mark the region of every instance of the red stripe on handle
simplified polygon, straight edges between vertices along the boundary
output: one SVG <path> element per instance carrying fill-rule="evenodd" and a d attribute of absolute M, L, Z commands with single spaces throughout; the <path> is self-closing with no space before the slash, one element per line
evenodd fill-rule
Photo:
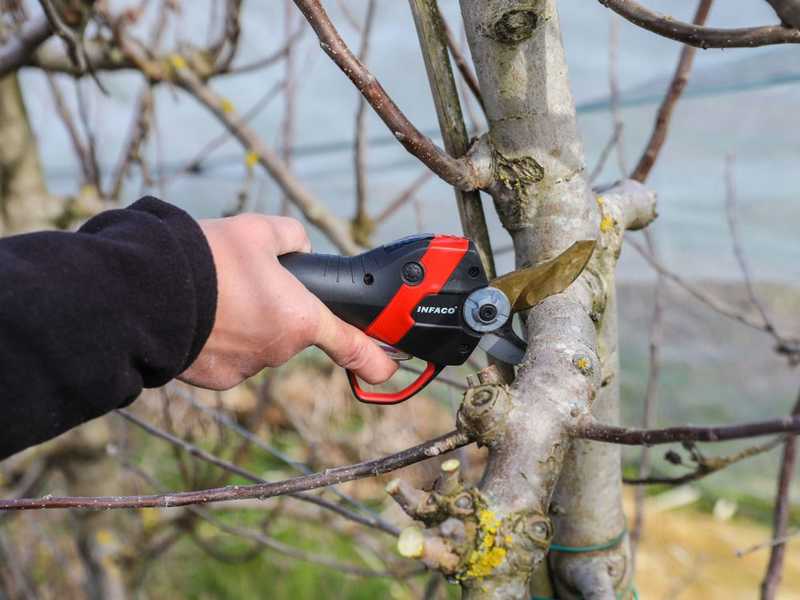
<path fill-rule="evenodd" d="M 436 236 L 431 241 L 425 253 L 420 260 L 425 272 L 423 281 L 419 285 L 411 286 L 404 283 L 392 299 L 365 331 L 367 335 L 393 345 L 400 341 L 415 324 L 412 312 L 425 296 L 438 293 L 450 277 L 468 250 L 469 242 L 466 238 L 451 236 Z"/>

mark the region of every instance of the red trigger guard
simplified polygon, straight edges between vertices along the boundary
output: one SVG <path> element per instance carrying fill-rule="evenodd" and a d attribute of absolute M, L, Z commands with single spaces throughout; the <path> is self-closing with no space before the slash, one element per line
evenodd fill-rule
<path fill-rule="evenodd" d="M 396 404 L 404 401 L 412 397 L 425 387 L 443 370 L 445 365 L 437 365 L 428 361 L 426 368 L 415 381 L 401 391 L 391 393 L 371 392 L 362 389 L 355 374 L 348 369 L 347 374 L 353 395 L 360 401 L 365 403 L 387 405 Z"/>

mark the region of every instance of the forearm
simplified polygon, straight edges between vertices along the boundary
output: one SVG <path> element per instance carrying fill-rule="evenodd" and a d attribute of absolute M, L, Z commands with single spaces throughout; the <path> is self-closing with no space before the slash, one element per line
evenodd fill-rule
<path fill-rule="evenodd" d="M 5 425 L 0 441 L 0 458 L 55 436 L 79 424 L 134 401 L 143 387 L 159 387 L 185 370 L 196 359 L 212 328 L 216 307 L 216 276 L 210 249 L 198 225 L 186 213 L 154 199 L 143 199 L 128 209 L 106 212 L 91 220 L 76 233 L 45 232 L 0 239 L 0 421 Z"/>

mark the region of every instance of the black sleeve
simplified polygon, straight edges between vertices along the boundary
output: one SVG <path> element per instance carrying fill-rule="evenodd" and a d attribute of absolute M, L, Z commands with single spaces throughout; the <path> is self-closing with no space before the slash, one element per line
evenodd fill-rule
<path fill-rule="evenodd" d="M 0 238 L 0 459 L 55 436 L 79 424 L 132 402 L 144 387 L 160 387 L 192 364 L 210 334 L 216 310 L 216 274 L 210 249 L 199 225 L 185 212 L 149 196 L 124 209 L 104 212 L 90 220 L 78 232 L 43 232 Z"/>

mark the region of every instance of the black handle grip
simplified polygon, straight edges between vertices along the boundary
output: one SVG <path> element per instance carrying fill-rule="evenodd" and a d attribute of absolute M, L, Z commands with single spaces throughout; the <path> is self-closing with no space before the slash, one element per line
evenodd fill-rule
<path fill-rule="evenodd" d="M 393 295 L 400 283 L 398 279 L 392 279 L 385 271 L 381 254 L 385 254 L 382 247 L 354 257 L 309 253 L 292 253 L 279 257 L 279 262 L 328 307 L 336 315 L 347 322 L 363 330 L 373 321 Z"/>

